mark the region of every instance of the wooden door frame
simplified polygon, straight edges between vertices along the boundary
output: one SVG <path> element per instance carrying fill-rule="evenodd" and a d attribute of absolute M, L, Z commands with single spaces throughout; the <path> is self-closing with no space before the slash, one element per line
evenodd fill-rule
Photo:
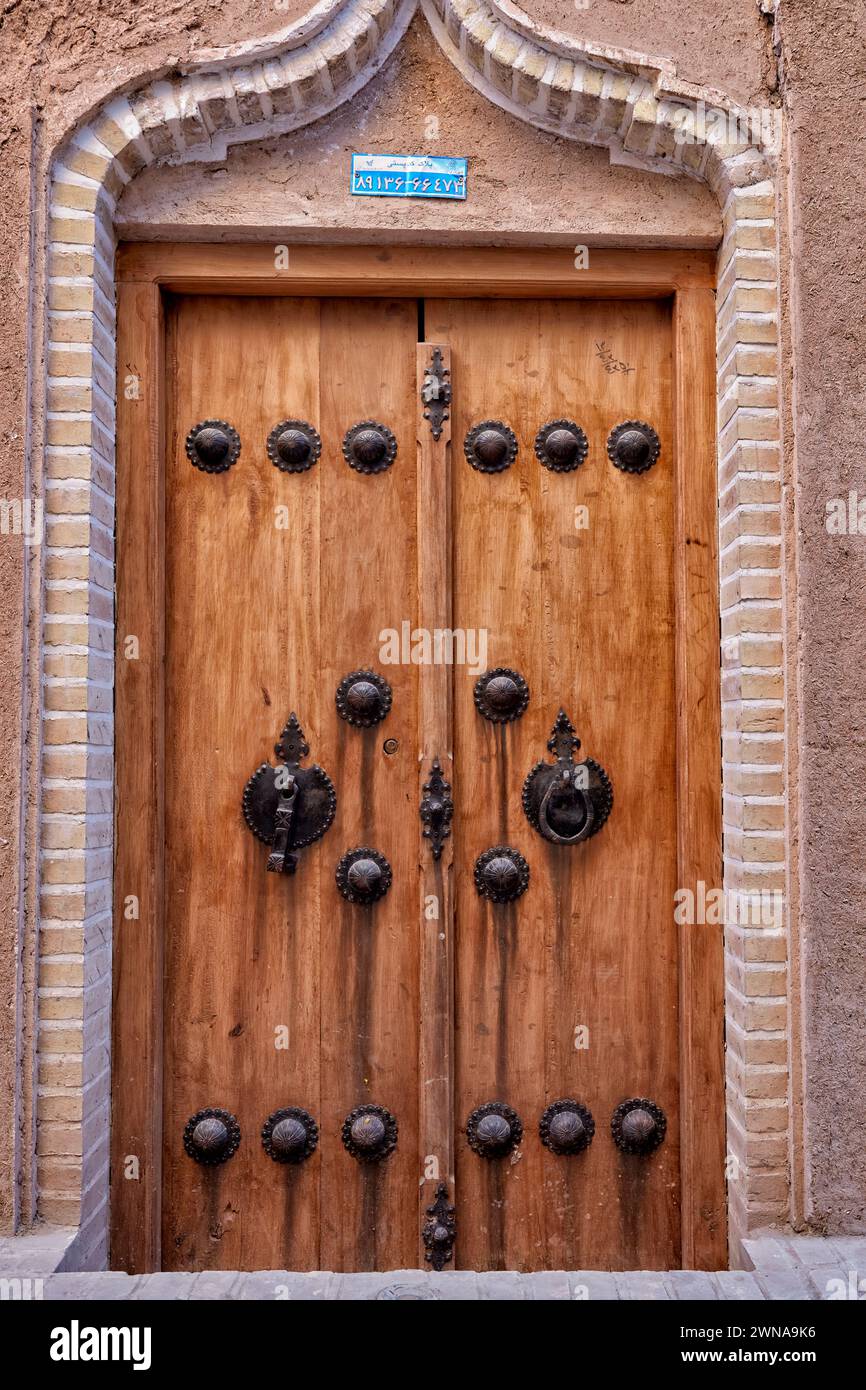
<path fill-rule="evenodd" d="M 117 252 L 118 319 L 115 825 L 116 829 L 112 1039 L 111 1266 L 137 1273 L 160 1268 L 162 1105 L 162 1038 L 164 790 L 164 462 L 166 406 L 163 294 L 554 298 L 663 298 L 672 301 L 675 459 L 675 544 L 678 885 L 721 884 L 721 787 L 715 345 L 715 254 L 701 251 L 591 249 L 588 269 L 576 269 L 572 250 L 298 245 L 279 257 L 273 245 L 126 243 Z M 679 986 L 682 1266 L 718 1270 L 727 1264 L 725 1181 L 724 979 L 722 927 L 679 925 Z M 138 1181 L 126 1178 L 131 1155 L 138 1159 Z M 129 660 L 125 642 L 138 638 L 138 657 Z M 129 898 L 138 898 L 137 919 L 128 921 Z"/>

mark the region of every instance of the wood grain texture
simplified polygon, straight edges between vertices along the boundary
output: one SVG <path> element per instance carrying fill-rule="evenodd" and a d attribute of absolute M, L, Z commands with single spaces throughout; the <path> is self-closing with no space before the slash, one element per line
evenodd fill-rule
<path fill-rule="evenodd" d="M 116 850 L 115 860 L 112 1041 L 111 1206 L 110 1256 L 112 1267 L 139 1274 L 160 1268 L 161 1154 L 161 1104 L 163 1071 L 164 693 L 163 319 L 159 291 L 155 286 L 125 285 L 119 289 L 118 379 L 138 378 L 138 394 L 121 391 L 118 398 L 119 453 L 117 511 L 115 696 L 118 713 L 115 740 Z"/>
<path fill-rule="evenodd" d="M 472 1108 L 494 1098 L 512 1104 L 523 1120 L 525 1141 L 511 1159 L 490 1163 L 471 1153 L 462 1134 L 457 1147 L 457 1187 L 461 1214 L 460 1265 L 475 1268 L 661 1268 L 679 1263 L 677 945 L 672 909 L 677 878 L 673 579 L 671 557 L 674 518 L 670 316 L 667 304 L 480 303 L 466 300 L 427 304 L 428 332 L 451 343 L 456 394 L 453 429 L 457 441 L 480 419 L 501 419 L 512 427 L 519 441 L 518 461 L 504 474 L 484 476 L 460 458 L 454 469 L 454 624 L 488 634 L 487 666 L 516 667 L 528 680 L 532 699 L 518 722 L 495 727 L 479 718 L 472 701 L 473 673 L 455 670 L 457 1113 L 461 1131 Z M 614 786 L 614 813 L 599 835 L 580 847 L 550 846 L 531 829 L 519 804 L 523 777 L 541 756 L 560 705 L 570 714 L 587 754 L 604 764 Z M 471 878 L 475 856 L 496 843 L 514 846 L 530 861 L 531 888 L 515 905 L 494 906 L 478 897 Z M 624 1155 L 610 1142 L 610 1116 L 619 1101 L 649 1095 L 669 1117 L 667 1139 L 650 1159 Z M 546 1104 L 563 1096 L 581 1100 L 594 1114 L 598 1133 L 588 1152 L 576 1158 L 555 1157 L 538 1142 L 538 1121 Z M 615 423 L 634 418 L 650 420 L 662 438 L 662 461 L 643 477 L 615 470 L 606 455 L 606 437 Z M 542 468 L 533 452 L 535 434 L 545 421 L 571 418 L 587 432 L 590 456 L 577 472 L 559 475 Z M 577 530 L 577 506 L 588 507 L 589 529 Z M 588 1029 L 588 1048 L 574 1047 L 578 1027 Z M 629 369 L 609 373 L 610 355 Z"/>
<path fill-rule="evenodd" d="M 123 279 L 154 281 L 179 292 L 257 294 L 409 295 L 490 295 L 496 297 L 579 296 L 663 297 L 684 286 L 712 286 L 715 278 L 714 252 L 652 249 L 626 251 L 591 247 L 588 268 L 576 269 L 574 248 L 493 248 L 449 247 L 445 255 L 441 248 L 361 246 L 295 245 L 288 248 L 288 266 L 277 266 L 273 245 L 123 243 L 118 252 L 118 275 Z"/>
<path fill-rule="evenodd" d="M 415 362 L 418 311 L 412 301 L 323 301 L 321 432 L 324 440 L 319 578 L 323 620 L 321 644 L 314 669 L 325 703 L 323 742 L 338 790 L 338 810 L 327 853 L 331 879 L 323 896 L 320 968 L 322 997 L 322 1116 L 328 1143 L 322 1146 L 323 1179 L 329 1196 L 322 1209 L 321 1268 L 343 1270 L 399 1268 L 417 1263 L 418 1118 L 417 739 L 417 666 L 380 663 L 381 632 L 399 628 L 417 610 Z M 338 1137 L 344 1118 L 354 1107 L 367 1102 L 384 1106 L 396 1116 L 400 1128 L 396 1152 L 383 1164 L 360 1164 L 345 1152 Z M 367 730 L 352 729 L 335 714 L 334 692 L 342 676 L 362 666 L 377 669 L 393 687 L 393 707 L 385 721 Z M 370 845 L 386 856 L 394 874 L 389 894 L 371 908 L 347 904 L 335 892 L 332 867 L 343 852 Z M 339 442 L 350 426 L 365 419 L 387 424 L 398 440 L 394 465 L 381 475 L 365 476 L 350 469 L 339 454 Z M 389 738 L 398 744 L 393 755 L 384 750 Z"/>
<path fill-rule="evenodd" d="M 319 1119 L 319 896 L 323 859 L 333 854 L 333 839 L 305 851 L 296 877 L 265 873 L 266 850 L 246 828 L 240 807 L 244 782 L 261 762 L 273 759 L 273 746 L 291 710 L 297 711 L 311 746 L 311 761 L 328 762 L 321 744 L 326 694 L 319 683 L 318 512 L 321 469 L 293 476 L 281 473 L 266 458 L 265 445 L 271 427 L 289 414 L 316 422 L 319 411 L 320 314 L 317 302 L 251 301 L 241 310 L 232 298 L 177 300 L 171 310 L 168 371 L 177 384 L 166 452 L 166 1051 L 163 1258 L 165 1268 L 310 1268 L 319 1265 L 319 1153 L 301 1166 L 275 1164 L 263 1152 L 259 1132 L 269 1113 L 285 1105 L 301 1105 Z M 182 1133 L 188 1116 L 207 1106 L 224 1107 L 238 1118 L 243 1141 L 233 1160 L 219 1167 L 200 1167 L 183 1152 Z M 242 443 L 239 461 L 225 473 L 210 476 L 192 466 L 183 449 L 186 434 L 197 421 L 224 418 L 238 430 Z"/>
<path fill-rule="evenodd" d="M 418 1236 L 421 1241 L 428 1206 L 434 1201 L 438 1182 L 446 1182 L 452 1202 L 454 1191 L 454 1029 L 453 834 L 446 840 L 437 861 L 419 823 L 420 1025 L 419 1050 L 419 1077 L 421 1182 Z M 423 416 L 421 391 L 434 346 L 439 346 L 444 369 L 450 371 L 450 350 L 446 345 L 418 344 L 416 382 L 418 457 L 418 627 L 432 633 L 452 630 L 451 495 L 451 415 L 443 423 L 438 441 Z M 444 779 L 453 785 L 455 774 L 453 762 L 452 667 L 442 662 L 419 666 L 418 735 L 419 804 L 435 758 L 439 760 Z M 418 1247 L 421 1263 L 425 1254 L 423 1243 Z"/>
<path fill-rule="evenodd" d="M 470 252 L 440 273 L 430 252 L 306 247 L 294 284 L 255 298 L 264 248 L 208 248 L 191 295 L 167 298 L 164 371 L 160 289 L 191 267 L 190 248 L 126 248 L 118 360 L 142 376 L 142 399 L 118 404 L 117 826 L 111 1259 L 120 1268 L 399 1268 L 422 1263 L 421 1226 L 435 1187 L 430 1157 L 453 1186 L 458 1210 L 457 1264 L 465 1268 L 719 1267 L 725 1259 L 721 930 L 673 925 L 674 887 L 720 883 L 718 639 L 713 428 L 713 300 L 699 256 L 609 254 L 578 289 L 558 253 Z M 322 843 L 303 851 L 296 878 L 265 874 L 266 851 L 244 827 L 239 800 L 246 777 L 267 758 L 291 708 L 338 789 L 338 817 Z M 614 811 L 602 834 L 575 850 L 547 845 L 528 825 L 519 802 L 524 774 L 541 757 L 560 702 L 614 783 Z M 478 717 L 471 693 L 477 669 L 380 661 L 382 634 L 403 624 L 487 633 L 486 663 L 520 668 L 533 691 L 526 716 L 503 729 Z M 416 394 L 430 345 L 418 344 L 413 284 L 452 285 L 426 304 L 426 336 L 453 353 L 453 439 L 434 444 Z M 512 1162 L 488 1165 L 467 1149 L 467 1113 L 487 1099 L 504 1099 L 521 1113 L 526 1137 Z M 243 1143 L 229 1165 L 202 1169 L 182 1153 L 183 1123 L 204 1105 L 223 1105 L 239 1116 Z M 531 889 L 513 908 L 481 903 L 471 878 L 476 854 L 496 843 L 514 844 L 531 862 Z M 303 1104 L 321 1125 L 319 1152 L 299 1169 L 274 1165 L 261 1148 L 260 1127 L 273 1108 Z M 339 1142 L 344 1115 L 367 1100 L 389 1107 L 400 1123 L 398 1150 L 384 1165 L 360 1166 Z M 666 1143 L 648 1160 L 622 1156 L 609 1139 L 613 1106 L 634 1094 L 654 1098 L 669 1117 Z M 370 910 L 344 903 L 333 880 L 340 854 L 365 843 L 387 855 L 395 874 L 390 895 Z M 545 1103 L 570 1094 L 594 1111 L 597 1136 L 586 1155 L 557 1159 L 540 1145 L 536 1126 Z M 337 718 L 333 691 L 350 669 L 376 667 L 395 690 L 387 722 L 365 732 Z M 322 460 L 305 475 L 282 475 L 264 454 L 268 430 L 289 414 L 310 420 L 323 435 Z M 240 461 L 223 476 L 199 473 L 183 452 L 189 426 L 208 416 L 229 419 L 243 439 Z M 502 476 L 476 474 L 462 457 L 465 429 L 482 418 L 506 419 L 519 436 L 518 462 Z M 456 796 L 452 838 L 435 866 L 418 820 L 419 791 L 437 752 Z M 650 419 L 663 439 L 660 463 L 639 478 L 615 470 L 604 451 L 609 428 L 626 418 Z M 351 471 L 339 451 L 345 429 L 363 419 L 382 419 L 399 438 L 394 468 L 371 478 Z M 532 452 L 536 429 L 557 417 L 574 418 L 589 434 L 589 459 L 575 474 L 548 473 Z M 360 299 L 314 298 L 313 289 L 361 282 Z M 618 266 L 625 297 L 599 299 Z M 126 633 L 140 636 L 140 661 L 124 660 Z M 142 1161 L 140 1182 L 121 1178 L 130 1153 Z M 140 896 L 140 921 L 122 920 L 128 894 Z M 209 274 L 233 293 L 206 296 Z M 482 298 L 459 298 L 477 281 Z"/>
<path fill-rule="evenodd" d="M 715 296 L 710 290 L 690 290 L 677 296 L 674 319 L 677 487 L 677 506 L 674 556 L 677 599 L 677 738 L 679 885 L 697 894 L 697 884 L 722 885 L 718 568 L 714 426 L 715 354 L 714 350 Z M 681 1029 L 683 1266 L 716 1270 L 727 1265 L 725 1194 L 724 996 L 723 927 L 697 923 L 680 927 Z"/>

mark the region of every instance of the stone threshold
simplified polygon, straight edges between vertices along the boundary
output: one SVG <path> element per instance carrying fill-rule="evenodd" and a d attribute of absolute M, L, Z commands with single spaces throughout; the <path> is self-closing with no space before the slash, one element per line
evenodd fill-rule
<path fill-rule="evenodd" d="M 777 1232 L 762 1233 L 744 1242 L 745 1255 L 754 1264 L 752 1270 L 696 1271 L 549 1271 L 537 1273 L 403 1270 L 353 1274 L 287 1271 L 160 1273 L 135 1276 L 109 1271 L 65 1272 L 60 1266 L 46 1267 L 55 1256 L 67 1261 L 76 1233 L 49 1231 L 0 1241 L 0 1280 L 5 1280 L 0 1297 L 76 1301 L 108 1300 L 369 1301 L 435 1300 L 454 1301 L 681 1301 L 866 1300 L 866 1237 L 824 1237 L 790 1236 Z"/>

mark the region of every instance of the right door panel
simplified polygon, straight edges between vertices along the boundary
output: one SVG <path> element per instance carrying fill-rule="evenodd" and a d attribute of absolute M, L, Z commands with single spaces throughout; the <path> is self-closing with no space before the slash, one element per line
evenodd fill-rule
<path fill-rule="evenodd" d="M 426 337 L 452 346 L 453 412 L 453 626 L 487 640 L 485 667 L 516 669 L 530 686 L 527 710 L 512 722 L 489 722 L 477 711 L 472 690 L 478 671 L 455 666 L 454 737 L 456 960 L 456 1184 L 460 1212 L 459 1264 L 474 1269 L 666 1268 L 680 1262 L 676 888 L 676 757 L 672 538 L 674 522 L 670 307 L 662 302 L 451 300 L 426 305 Z M 525 776 L 538 761 L 554 759 L 546 745 L 560 707 L 569 715 L 586 755 L 602 764 L 613 786 L 613 811 L 600 833 L 578 844 L 549 843 L 530 825 L 520 801 Z M 530 867 L 530 888 L 515 902 L 494 903 L 477 892 L 473 872 L 477 856 L 496 845 L 518 849 Z M 474 1109 L 494 1100 L 511 1106 L 522 1122 L 524 1139 L 506 1157 L 486 1158 L 469 1146 L 466 1123 Z M 578 1100 L 594 1117 L 595 1135 L 584 1151 L 564 1157 L 539 1142 L 539 1120 L 547 1106 L 560 1099 Z M 612 1141 L 611 1119 L 617 1105 L 638 1097 L 653 1101 L 667 1119 L 663 1142 L 648 1153 L 625 1152 Z M 640 474 L 614 467 L 605 447 L 612 428 L 626 421 L 646 421 L 658 432 L 659 461 Z M 471 467 L 462 448 L 468 431 L 483 421 L 503 421 L 517 436 L 517 459 L 500 473 Z M 557 419 L 580 425 L 589 443 L 585 462 L 563 473 L 543 466 L 533 449 L 539 429 Z"/>

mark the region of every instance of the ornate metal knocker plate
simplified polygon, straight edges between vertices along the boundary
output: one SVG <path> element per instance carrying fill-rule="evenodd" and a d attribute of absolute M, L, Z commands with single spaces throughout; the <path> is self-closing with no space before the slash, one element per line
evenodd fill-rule
<path fill-rule="evenodd" d="M 444 423 L 448 420 L 452 393 L 449 368 L 445 368 L 440 347 L 433 347 L 430 362 L 425 371 L 420 395 L 425 408 L 423 414 L 430 424 L 433 439 L 438 441 L 441 436 Z"/>
<path fill-rule="evenodd" d="M 215 1166 L 227 1162 L 237 1150 L 241 1136 L 239 1125 L 234 1115 L 218 1107 L 208 1107 L 197 1112 L 188 1119 L 183 1132 L 183 1142 L 186 1153 L 197 1162 L 206 1166 Z"/>
<path fill-rule="evenodd" d="M 555 763 L 538 762 L 526 777 L 521 795 L 524 811 L 532 827 L 549 842 L 560 844 L 576 844 L 598 833 L 605 823 L 612 809 L 613 795 L 610 781 L 603 767 L 591 758 L 575 763 L 574 754 L 581 746 L 565 711 L 560 709 L 547 747 L 556 757 Z"/>
<path fill-rule="evenodd" d="M 263 1126 L 261 1134 L 263 1147 L 268 1156 L 276 1162 L 284 1164 L 301 1164 L 316 1150 L 319 1135 L 318 1126 L 308 1111 L 298 1107 L 284 1107 L 273 1112 Z"/>
<path fill-rule="evenodd" d="M 474 692 L 475 705 L 482 717 L 493 723 L 510 722 L 519 718 L 525 711 L 528 705 L 530 694 L 527 682 L 519 672 L 510 668 L 494 668 L 482 674 L 475 683 Z"/>
<path fill-rule="evenodd" d="M 656 463 L 660 453 L 660 441 L 656 432 L 648 423 L 636 421 L 625 421 L 614 428 L 609 436 L 607 443 L 607 450 L 609 457 L 616 467 L 626 472 L 641 473 L 646 471 Z"/>
<path fill-rule="evenodd" d="M 362 421 L 350 428 L 343 439 L 342 450 L 347 463 L 356 471 L 366 474 L 374 474 L 382 472 L 391 466 L 397 453 L 397 441 L 391 430 L 383 424 L 372 421 Z"/>
<path fill-rule="evenodd" d="M 446 1183 L 440 1183 L 437 1187 L 434 1202 L 426 1208 L 427 1218 L 422 1229 L 422 1236 L 426 1249 L 425 1260 L 430 1263 L 435 1271 L 440 1272 L 445 1264 L 451 1261 L 456 1234 L 455 1207 L 448 1201 L 448 1189 Z"/>
<path fill-rule="evenodd" d="M 283 763 L 277 767 L 264 762 L 246 783 L 242 803 L 244 816 L 249 827 L 258 838 L 273 847 L 267 863 L 267 871 L 294 874 L 298 862 L 297 850 L 312 844 L 323 836 L 333 822 L 336 809 L 336 795 L 333 784 L 324 769 L 317 765 L 302 769 L 299 762 L 309 754 L 309 746 L 293 711 L 275 748 L 276 755 Z"/>
<path fill-rule="evenodd" d="M 240 435 L 227 421 L 209 419 L 196 424 L 186 437 L 185 448 L 188 457 L 195 467 L 207 473 L 214 474 L 226 471 L 238 460 L 241 447 Z"/>
<path fill-rule="evenodd" d="M 385 718 L 392 707 L 392 690 L 388 682 L 376 672 L 366 669 L 360 669 L 347 674 L 337 687 L 336 698 L 337 712 L 343 720 L 356 727 L 371 727 Z"/>
<path fill-rule="evenodd" d="M 522 1123 L 516 1111 L 503 1102 L 493 1101 L 477 1107 L 468 1118 L 466 1129 L 468 1142 L 473 1151 L 483 1158 L 494 1159 L 506 1156 L 521 1142 L 523 1131 Z"/>
<path fill-rule="evenodd" d="M 614 1111 L 611 1122 L 611 1131 L 614 1142 L 622 1150 L 628 1153 L 645 1155 L 655 1150 L 662 1142 L 665 1136 L 667 1123 L 665 1113 L 653 1102 L 645 1098 L 632 1098 L 621 1103 Z"/>
<path fill-rule="evenodd" d="M 278 423 L 270 432 L 267 442 L 267 454 L 272 463 L 280 470 L 289 473 L 298 473 L 306 471 L 314 465 L 320 457 L 322 445 L 320 436 L 313 426 L 303 420 L 288 419 Z"/>
<path fill-rule="evenodd" d="M 509 426 L 500 421 L 488 420 L 476 424 L 467 434 L 464 441 L 464 453 L 471 466 L 478 471 L 486 473 L 496 473 L 504 471 L 513 464 L 518 452 L 518 444 L 516 436 Z"/>
<path fill-rule="evenodd" d="M 585 433 L 576 423 L 566 420 L 555 420 L 547 423 L 539 430 L 535 440 L 535 452 L 543 466 L 555 472 L 565 473 L 575 470 L 585 461 L 588 451 L 588 441 Z"/>
<path fill-rule="evenodd" d="M 360 1162 L 378 1162 L 388 1157 L 396 1148 L 398 1133 L 397 1119 L 384 1107 L 372 1103 L 355 1108 L 345 1119 L 342 1129 L 342 1142 L 349 1153 Z"/>
<path fill-rule="evenodd" d="M 490 847 L 476 859 L 474 871 L 474 882 L 479 895 L 499 904 L 515 901 L 525 892 L 529 884 L 530 870 L 527 861 L 517 850 L 507 846 Z"/>
<path fill-rule="evenodd" d="M 595 1131 L 594 1119 L 590 1111 L 579 1102 L 568 1098 L 552 1102 L 544 1111 L 539 1122 L 539 1134 L 542 1143 L 555 1154 L 562 1156 L 577 1154 L 587 1148 L 592 1141 Z"/>
<path fill-rule="evenodd" d="M 444 777 L 441 765 L 438 758 L 434 758 L 431 765 L 430 777 L 423 785 L 423 795 L 418 812 L 424 827 L 422 835 L 429 840 L 434 861 L 438 861 L 441 856 L 445 841 L 451 834 L 450 828 L 454 808 L 451 796 L 451 785 Z"/>
<path fill-rule="evenodd" d="M 392 870 L 386 858 L 376 850 L 368 847 L 360 847 L 344 853 L 336 869 L 336 880 L 339 891 L 346 900 L 354 904 L 369 905 L 382 898 L 388 891 L 392 882 Z"/>

